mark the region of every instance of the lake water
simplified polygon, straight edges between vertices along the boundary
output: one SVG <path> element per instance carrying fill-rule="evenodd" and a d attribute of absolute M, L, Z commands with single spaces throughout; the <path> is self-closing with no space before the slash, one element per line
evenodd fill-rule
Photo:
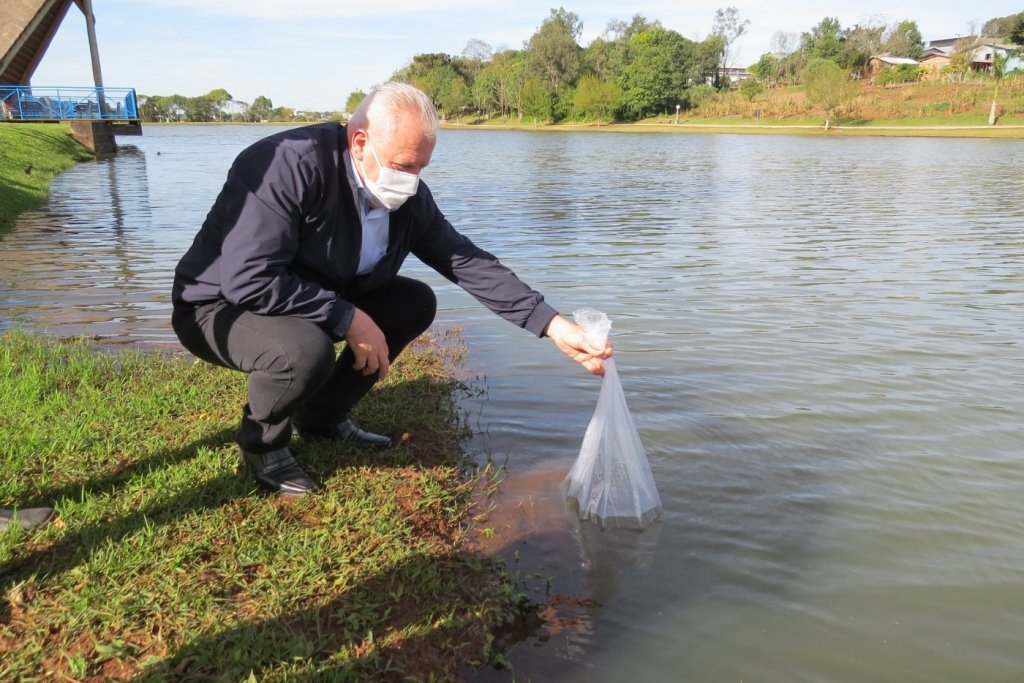
<path fill-rule="evenodd" d="M 471 352 L 467 374 L 482 377 L 487 393 L 465 403 L 478 434 L 470 448 L 509 467 L 495 516 L 496 548 L 545 608 L 548 624 L 508 653 L 519 681 L 836 681 L 962 682 L 1024 681 L 1024 141 L 1004 141 L 444 130 L 425 178 L 451 222 L 502 259 L 564 312 L 590 305 L 612 317 L 617 366 L 664 505 L 665 519 L 643 532 L 601 532 L 564 511 L 558 484 L 576 457 L 601 383 L 541 341 L 489 314 L 461 291 L 415 262 L 405 271 L 437 285 L 441 324 L 462 324 Z M 171 270 L 202 221 L 236 152 L 272 129 L 256 127 L 149 127 L 142 138 L 122 138 L 123 152 L 116 159 L 80 165 L 55 181 L 49 206 L 23 216 L 0 246 L 0 325 L 155 345 L 176 345 L 168 323 Z M 508 680 L 510 675 L 484 672 L 480 680 Z"/>

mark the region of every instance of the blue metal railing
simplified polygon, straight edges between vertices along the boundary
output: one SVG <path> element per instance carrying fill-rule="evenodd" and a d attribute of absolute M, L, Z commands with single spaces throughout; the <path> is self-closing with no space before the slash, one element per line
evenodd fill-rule
<path fill-rule="evenodd" d="M 0 120 L 29 120 L 42 121 L 65 120 L 120 120 L 139 121 L 136 92 L 133 88 L 28 86 L 0 85 Z"/>

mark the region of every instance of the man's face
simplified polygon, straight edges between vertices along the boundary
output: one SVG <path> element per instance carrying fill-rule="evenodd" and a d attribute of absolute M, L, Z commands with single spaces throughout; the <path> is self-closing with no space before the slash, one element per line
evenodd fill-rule
<path fill-rule="evenodd" d="M 380 168 L 369 146 L 371 144 L 382 165 L 392 169 L 418 175 L 429 163 L 437 138 L 425 135 L 418 116 L 411 114 L 399 114 L 396 134 L 389 140 L 384 140 L 374 136 L 372 122 L 367 130 L 356 131 L 353 136 L 351 148 L 352 155 L 361 162 L 360 165 L 371 182 L 376 182 L 379 177 Z"/>

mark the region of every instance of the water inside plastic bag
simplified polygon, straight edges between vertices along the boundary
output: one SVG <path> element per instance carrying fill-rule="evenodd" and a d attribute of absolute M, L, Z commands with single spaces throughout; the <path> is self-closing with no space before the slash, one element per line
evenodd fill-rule
<path fill-rule="evenodd" d="M 585 433 L 579 456 L 563 482 L 568 504 L 577 510 L 580 518 L 594 521 L 603 528 L 621 527 L 642 529 L 662 515 L 662 507 L 643 446 L 627 405 L 614 360 L 609 358 L 605 363 L 605 373 L 594 414 Z M 603 347 L 610 332 L 611 322 L 605 314 L 588 307 L 574 312 L 574 318 L 584 331 L 590 344 Z"/>

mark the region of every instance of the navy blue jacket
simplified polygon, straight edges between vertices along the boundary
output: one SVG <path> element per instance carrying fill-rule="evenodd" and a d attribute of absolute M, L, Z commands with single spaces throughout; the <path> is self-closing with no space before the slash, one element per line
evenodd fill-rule
<path fill-rule="evenodd" d="M 361 224 L 347 178 L 342 154 L 347 145 L 346 129 L 335 122 L 288 130 L 262 139 L 243 151 L 231 166 L 225 184 L 191 246 L 176 267 L 172 298 L 175 307 L 193 307 L 222 299 L 259 314 L 295 316 L 316 323 L 338 341 L 346 335 L 355 309 L 348 300 L 394 278 L 409 253 L 464 289 L 497 315 L 539 336 L 557 312 L 501 262 L 456 231 L 439 210 L 427 186 L 421 181 L 417 193 L 391 215 L 387 252 L 371 272 L 357 276 L 362 234 Z"/>

